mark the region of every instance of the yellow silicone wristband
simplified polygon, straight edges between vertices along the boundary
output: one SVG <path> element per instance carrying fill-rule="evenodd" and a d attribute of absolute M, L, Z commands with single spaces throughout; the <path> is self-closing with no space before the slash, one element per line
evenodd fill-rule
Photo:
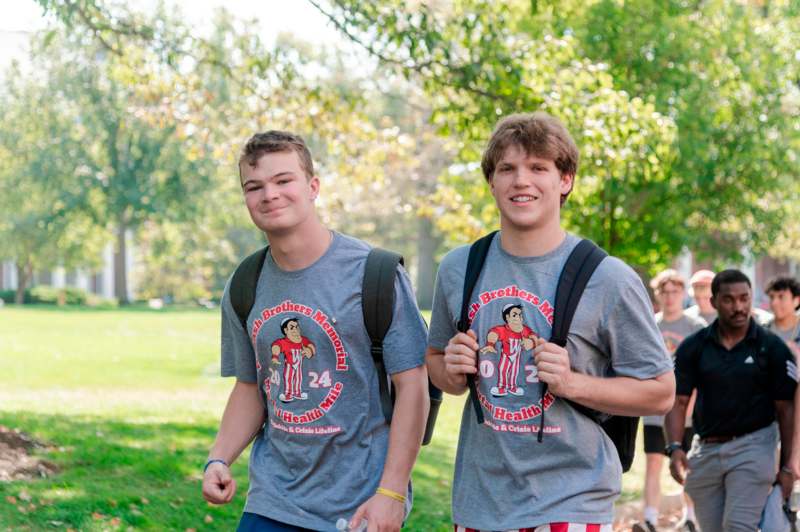
<path fill-rule="evenodd" d="M 377 487 L 376 493 L 389 497 L 399 502 L 404 503 L 406 502 L 406 497 L 397 492 L 381 487 Z"/>

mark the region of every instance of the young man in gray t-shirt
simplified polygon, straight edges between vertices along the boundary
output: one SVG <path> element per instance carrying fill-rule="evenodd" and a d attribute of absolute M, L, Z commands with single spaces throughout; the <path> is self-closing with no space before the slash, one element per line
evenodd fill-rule
<path fill-rule="evenodd" d="M 468 247 L 456 248 L 443 259 L 437 277 L 426 360 L 433 383 L 449 393 L 462 394 L 467 390 L 466 375 L 476 375 L 478 395 L 486 420 L 480 426 L 469 401 L 463 412 L 453 487 L 453 519 L 458 530 L 611 530 L 613 504 L 620 492 L 621 467 L 615 446 L 597 423 L 573 408 L 566 399 L 606 413 L 626 415 L 663 414 L 671 407 L 675 387 L 671 364 L 652 316 L 652 307 L 640 279 L 631 268 L 613 256 L 603 260 L 588 283 L 572 323 L 566 349 L 549 342 L 556 287 L 561 270 L 580 238 L 565 232 L 560 223 L 560 207 L 571 190 L 577 168 L 578 150 L 562 123 L 543 113 L 510 116 L 500 121 L 484 153 L 482 168 L 500 213 L 500 234 L 495 235 L 470 302 L 470 329 L 466 334 L 457 332 Z M 547 412 L 542 443 L 536 442 L 542 408 Z M 541 383 L 549 384 L 549 393 L 541 400 Z"/>
<path fill-rule="evenodd" d="M 255 436 L 250 456 L 249 489 L 239 531 L 336 530 L 337 520 L 345 519 L 356 525 L 366 518 L 371 530 L 399 530 L 410 509 L 410 474 L 420 446 L 428 409 L 427 376 L 424 365 L 425 326 L 418 311 L 406 273 L 400 266 L 394 282 L 395 296 L 392 324 L 384 340 L 384 364 L 393 384 L 395 399 L 391 428 L 381 410 L 378 376 L 370 351 L 371 343 L 363 322 L 361 292 L 368 244 L 325 228 L 313 207 L 320 187 L 308 149 L 300 137 L 278 130 L 252 136 L 245 147 L 239 165 L 245 202 L 254 224 L 267 235 L 270 245 L 257 286 L 254 305 L 244 328 L 232 307 L 229 284 L 222 299 L 222 375 L 237 377 L 203 476 L 203 496 L 215 505 L 230 502 L 237 488 L 228 467 Z"/>

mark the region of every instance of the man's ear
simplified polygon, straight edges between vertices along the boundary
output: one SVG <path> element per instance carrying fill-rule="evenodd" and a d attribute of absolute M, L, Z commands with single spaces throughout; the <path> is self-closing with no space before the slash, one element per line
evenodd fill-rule
<path fill-rule="evenodd" d="M 309 181 L 309 185 L 311 189 L 312 194 L 311 199 L 314 200 L 318 197 L 320 189 L 320 179 L 315 174 Z"/>
<path fill-rule="evenodd" d="M 574 180 L 575 176 L 572 174 L 561 174 L 560 189 L 561 196 L 565 196 L 571 193 L 574 185 Z"/>

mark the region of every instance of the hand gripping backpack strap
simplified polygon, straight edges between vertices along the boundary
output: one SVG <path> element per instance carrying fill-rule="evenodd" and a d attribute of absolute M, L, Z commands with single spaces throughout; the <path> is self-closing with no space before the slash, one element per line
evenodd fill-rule
<path fill-rule="evenodd" d="M 395 298 L 394 282 L 398 264 L 403 264 L 402 256 L 396 253 L 378 248 L 372 248 L 368 254 L 364 274 L 362 288 L 362 307 L 364 323 L 371 342 L 371 354 L 378 374 L 381 408 L 387 424 L 391 423 L 393 408 L 393 398 L 389 388 L 389 379 L 383 360 L 383 340 L 391 324 Z"/>
<path fill-rule="evenodd" d="M 470 329 L 471 322 L 469 318 L 469 304 L 476 284 L 484 264 L 493 239 L 497 232 L 497 230 L 486 235 L 472 244 L 470 248 L 464 280 L 461 311 L 457 327 L 459 332 L 465 332 Z M 469 396 L 479 424 L 484 422 L 483 411 L 478 398 L 475 376 L 467 374 L 467 383 L 469 390 Z"/>
<path fill-rule="evenodd" d="M 556 291 L 554 315 L 550 342 L 562 347 L 566 347 L 569 330 L 579 302 L 589 280 L 599 264 L 608 254 L 589 240 L 583 239 L 571 252 L 560 275 Z M 543 383 L 541 400 L 542 408 L 540 423 L 540 429 L 537 435 L 537 441 L 542 442 L 543 437 L 545 412 L 544 401 L 547 391 L 547 384 Z"/>
<path fill-rule="evenodd" d="M 230 299 L 234 310 L 246 333 L 249 335 L 247 324 L 247 319 L 254 304 L 258 280 L 267 254 L 270 246 L 266 246 L 243 260 L 236 269 L 232 277 L 229 288 Z"/>

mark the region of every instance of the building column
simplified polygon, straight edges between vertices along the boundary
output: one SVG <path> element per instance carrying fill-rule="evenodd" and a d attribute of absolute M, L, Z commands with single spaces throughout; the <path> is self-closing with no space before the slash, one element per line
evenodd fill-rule
<path fill-rule="evenodd" d="M 66 272 L 63 266 L 58 266 L 52 270 L 51 283 L 52 287 L 57 288 L 66 288 Z"/>
<path fill-rule="evenodd" d="M 102 254 L 103 260 L 103 266 L 101 272 L 101 277 L 102 283 L 100 287 L 100 294 L 102 297 L 110 299 L 114 297 L 114 251 L 113 244 L 109 243 L 105 247 Z"/>

